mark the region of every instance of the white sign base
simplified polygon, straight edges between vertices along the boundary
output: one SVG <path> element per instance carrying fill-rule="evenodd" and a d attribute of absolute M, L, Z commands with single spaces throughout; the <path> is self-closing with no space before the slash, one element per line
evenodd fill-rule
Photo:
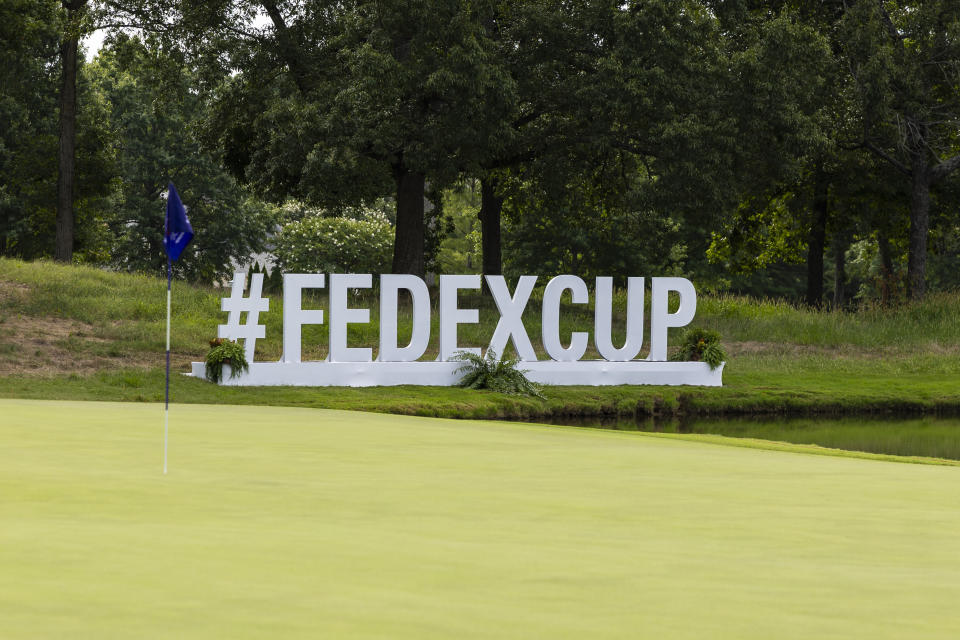
<path fill-rule="evenodd" d="M 455 361 L 373 362 L 340 362 L 313 361 L 295 363 L 273 362 L 257 362 L 249 364 L 249 371 L 235 378 L 231 378 L 228 364 L 224 366 L 222 385 L 233 386 L 346 386 L 353 387 L 415 385 L 436 386 L 455 386 L 464 375 L 455 373 L 462 363 Z M 722 386 L 722 372 L 725 362 L 713 370 L 704 362 L 642 361 L 613 362 L 604 360 L 558 361 L 520 361 L 518 368 L 525 371 L 528 378 L 534 382 L 553 385 L 584 385 L 595 386 L 618 385 L 670 385 Z M 192 376 L 205 378 L 205 363 L 195 361 L 192 365 Z"/>

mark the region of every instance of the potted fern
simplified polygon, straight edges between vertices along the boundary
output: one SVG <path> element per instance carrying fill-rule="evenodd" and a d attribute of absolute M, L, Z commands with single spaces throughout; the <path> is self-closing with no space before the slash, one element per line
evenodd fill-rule
<path fill-rule="evenodd" d="M 670 359 L 676 361 L 701 361 L 707 363 L 711 370 L 715 369 L 726 360 L 726 353 L 720 345 L 720 336 L 718 332 L 700 328 L 691 328 L 684 333 L 681 339 L 680 350 Z"/>
<path fill-rule="evenodd" d="M 500 359 L 492 349 L 488 349 L 485 357 L 464 351 L 458 352 L 455 359 L 464 363 L 455 372 L 465 374 L 459 383 L 459 387 L 474 389 L 486 389 L 502 393 L 532 396 L 543 399 L 540 385 L 532 382 L 525 376 L 525 371 L 517 369 L 518 359 L 512 358 Z"/>
<path fill-rule="evenodd" d="M 206 357 L 206 364 L 205 371 L 207 379 L 218 384 L 223 378 L 223 368 L 225 364 L 229 367 L 229 378 L 234 378 L 249 370 L 249 365 L 246 359 L 243 347 L 238 342 L 216 338 L 210 341 L 211 348 Z"/>

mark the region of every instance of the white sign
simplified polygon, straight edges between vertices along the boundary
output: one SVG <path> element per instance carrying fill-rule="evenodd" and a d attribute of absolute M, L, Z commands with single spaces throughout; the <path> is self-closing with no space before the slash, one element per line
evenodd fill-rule
<path fill-rule="evenodd" d="M 479 309 L 460 307 L 460 290 L 481 290 L 481 275 L 440 275 L 438 304 L 439 356 L 435 361 L 421 361 L 430 342 L 432 305 L 426 282 L 414 275 L 380 275 L 379 347 L 375 359 L 372 348 L 348 346 L 348 324 L 370 322 L 370 309 L 350 307 L 350 290 L 373 288 L 373 275 L 365 274 L 309 274 L 284 274 L 283 354 L 279 362 L 254 362 L 256 340 L 265 337 L 265 326 L 259 323 L 259 314 L 269 310 L 269 300 L 262 297 L 263 274 L 253 274 L 249 297 L 244 297 L 246 274 L 236 273 L 229 298 L 222 299 L 222 310 L 228 312 L 227 324 L 218 326 L 218 337 L 243 341 L 250 372 L 233 379 L 225 375 L 222 384 L 326 386 L 453 385 L 459 382 L 457 354 L 464 351 L 484 356 L 480 348 L 461 347 L 458 343 L 458 326 L 479 323 Z M 689 325 L 696 313 L 696 292 L 690 280 L 674 277 L 651 277 L 649 334 L 650 346 L 648 358 L 636 360 L 644 344 L 645 277 L 629 277 L 627 283 L 626 338 L 621 346 L 614 345 L 612 337 L 613 278 L 595 278 L 593 343 L 603 360 L 582 360 L 592 338 L 587 331 L 562 335 L 560 301 L 569 290 L 573 304 L 589 304 L 589 291 L 585 280 L 571 274 L 552 277 L 543 290 L 541 315 L 543 348 L 551 359 L 539 361 L 522 319 L 539 277 L 521 276 L 512 294 L 503 275 L 483 276 L 501 316 L 487 348 L 499 355 L 512 344 L 529 378 L 535 382 L 563 385 L 657 384 L 720 386 L 723 365 L 712 370 L 705 362 L 667 362 L 667 329 Z M 302 326 L 326 324 L 329 332 L 329 356 L 323 361 L 302 361 Z M 398 301 L 401 290 L 408 292 L 412 301 L 412 334 L 409 344 L 398 345 Z M 303 290 L 329 288 L 328 310 L 302 309 Z M 672 291 L 680 297 L 678 309 L 670 314 L 667 302 Z M 193 363 L 193 375 L 203 377 L 204 363 Z"/>

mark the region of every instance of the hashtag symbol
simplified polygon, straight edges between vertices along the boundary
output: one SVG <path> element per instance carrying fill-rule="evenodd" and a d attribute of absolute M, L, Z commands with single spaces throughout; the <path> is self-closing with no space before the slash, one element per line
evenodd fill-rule
<path fill-rule="evenodd" d="M 221 299 L 221 310 L 228 312 L 227 325 L 218 325 L 218 337 L 233 340 L 245 339 L 245 355 L 248 363 L 253 363 L 256 340 L 265 337 L 265 326 L 258 323 L 260 311 L 266 312 L 269 308 L 269 299 L 262 298 L 263 273 L 259 273 L 252 276 L 249 297 L 244 297 L 244 291 L 246 287 L 246 273 L 239 272 L 234 275 L 230 297 Z M 246 323 L 241 325 L 241 316 L 243 312 L 247 312 Z"/>

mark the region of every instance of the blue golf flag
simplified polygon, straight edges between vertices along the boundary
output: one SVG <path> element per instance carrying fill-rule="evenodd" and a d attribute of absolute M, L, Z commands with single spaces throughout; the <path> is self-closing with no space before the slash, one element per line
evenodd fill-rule
<path fill-rule="evenodd" d="M 186 212 L 174 185 L 171 181 L 168 186 L 164 240 L 164 248 L 171 261 L 176 261 L 195 235 L 187 217 Z"/>
<path fill-rule="evenodd" d="M 167 474 L 167 451 L 170 391 L 171 308 L 172 262 L 177 260 L 194 237 L 194 233 L 174 184 L 171 181 L 168 185 L 168 192 L 163 243 L 165 251 L 168 257 L 167 264 L 166 364 L 165 416 L 164 423 L 163 462 L 163 473 Z"/>

